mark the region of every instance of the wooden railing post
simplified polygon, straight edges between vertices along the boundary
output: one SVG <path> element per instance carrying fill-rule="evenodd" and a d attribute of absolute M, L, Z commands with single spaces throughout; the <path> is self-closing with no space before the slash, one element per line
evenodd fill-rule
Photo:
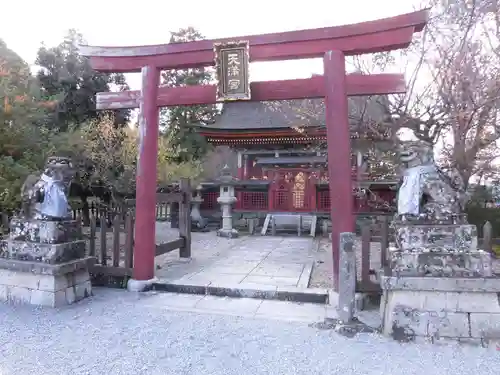
<path fill-rule="evenodd" d="M 125 227 L 125 233 L 126 237 L 125 242 L 125 258 L 124 265 L 126 269 L 133 269 L 133 257 L 134 235 L 134 215 L 129 211 L 126 216 Z"/>
<path fill-rule="evenodd" d="M 101 265 L 106 266 L 107 264 L 107 222 L 106 224 L 107 213 L 105 210 L 101 210 L 100 213 L 100 255 Z"/>
<path fill-rule="evenodd" d="M 120 263 L 120 241 L 121 221 L 121 216 L 118 212 L 114 215 L 113 222 L 113 240 L 112 249 L 113 253 L 112 258 L 112 263 L 114 267 L 119 267 Z"/>
<path fill-rule="evenodd" d="M 172 204 L 171 202 L 167 202 L 166 207 L 166 221 L 172 222 L 171 221 Z"/>
<path fill-rule="evenodd" d="M 172 202 L 171 205 L 171 228 L 179 228 L 179 213 L 180 203 L 178 202 Z"/>
<path fill-rule="evenodd" d="M 370 283 L 370 261 L 371 253 L 370 255 L 371 249 L 371 230 L 370 225 L 367 223 L 361 227 L 361 284 L 365 285 Z"/>
<path fill-rule="evenodd" d="M 96 217 L 93 215 L 89 217 L 90 225 L 89 252 L 89 256 L 96 256 Z"/>
<path fill-rule="evenodd" d="M 381 229 L 380 234 L 381 238 L 380 243 L 381 250 L 380 255 L 381 269 L 385 270 L 388 266 L 387 258 L 387 254 L 389 246 L 389 220 L 388 216 L 384 215 L 383 215 L 381 219 L 381 225 L 380 223 Z"/>
<path fill-rule="evenodd" d="M 488 221 L 484 224 L 483 229 L 483 250 L 487 251 L 491 253 L 493 251 L 493 247 L 492 238 L 493 238 L 492 231 L 492 224 Z"/>
<path fill-rule="evenodd" d="M 183 196 L 183 200 L 179 204 L 179 233 L 180 237 L 184 239 L 184 243 L 179 252 L 181 258 L 187 258 L 191 257 L 191 219 L 190 215 L 191 209 L 191 200 L 192 194 L 190 184 L 190 180 L 186 178 L 182 178 L 180 181 L 180 190 Z"/>
<path fill-rule="evenodd" d="M 1 215 L 1 225 L 6 233 L 7 232 L 9 231 L 10 222 L 9 221 L 9 216 L 7 214 L 3 213 Z"/>

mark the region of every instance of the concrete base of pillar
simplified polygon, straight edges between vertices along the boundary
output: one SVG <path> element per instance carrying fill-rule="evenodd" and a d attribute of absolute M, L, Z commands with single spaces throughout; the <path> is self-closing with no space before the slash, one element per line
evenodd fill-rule
<path fill-rule="evenodd" d="M 148 291 L 152 289 L 153 285 L 157 280 L 156 278 L 152 278 L 154 279 L 147 280 L 143 280 L 129 279 L 127 283 L 127 290 L 131 292 L 143 292 Z"/>
<path fill-rule="evenodd" d="M 238 238 L 239 234 L 239 232 L 235 229 L 229 229 L 231 230 L 223 229 L 219 229 L 217 232 L 217 236 L 221 237 L 230 238 Z"/>

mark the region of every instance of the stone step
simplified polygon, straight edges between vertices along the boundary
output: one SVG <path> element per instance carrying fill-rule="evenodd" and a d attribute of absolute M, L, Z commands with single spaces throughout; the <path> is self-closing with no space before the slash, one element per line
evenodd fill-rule
<path fill-rule="evenodd" d="M 271 234 L 276 234 L 276 230 L 283 231 L 296 231 L 299 236 L 305 231 L 309 231 L 309 234 L 314 237 L 316 232 L 317 220 L 317 216 L 315 215 L 270 213 L 266 217 L 261 233 L 261 235 L 266 235 L 271 228 Z"/>
<path fill-rule="evenodd" d="M 272 215 L 271 214 L 267 214 L 265 219 L 264 224 L 261 231 L 261 235 L 266 235 Z"/>
<path fill-rule="evenodd" d="M 274 285 L 256 284 L 247 284 L 243 283 L 237 284 L 225 284 L 221 283 L 217 285 L 205 282 L 199 283 L 194 281 L 186 282 L 163 280 L 160 279 L 153 284 L 153 290 L 176 293 L 196 294 L 238 298 L 251 298 L 267 300 L 272 300 L 291 301 L 307 303 L 316 303 L 323 304 L 328 303 L 329 295 L 328 290 L 323 288 L 278 287 Z"/>

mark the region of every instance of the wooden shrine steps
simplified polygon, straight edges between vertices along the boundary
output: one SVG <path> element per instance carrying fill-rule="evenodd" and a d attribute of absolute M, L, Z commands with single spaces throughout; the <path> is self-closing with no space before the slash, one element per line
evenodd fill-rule
<path fill-rule="evenodd" d="M 269 235 L 267 234 L 276 235 L 276 231 L 286 231 L 288 232 L 296 230 L 298 236 L 301 236 L 303 232 L 307 232 L 308 230 L 310 236 L 315 237 L 317 222 L 317 215 L 294 213 L 268 213 L 261 231 L 261 235 Z"/>

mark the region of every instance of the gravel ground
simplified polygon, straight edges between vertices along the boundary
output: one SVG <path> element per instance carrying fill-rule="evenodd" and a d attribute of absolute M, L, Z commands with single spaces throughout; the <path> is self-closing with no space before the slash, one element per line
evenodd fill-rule
<path fill-rule="evenodd" d="M 312 328 L 302 323 L 246 319 L 233 317 L 170 311 L 156 302 L 153 295 L 138 296 L 124 291 L 98 289 L 94 298 L 63 309 L 49 310 L 0 304 L 0 375 L 24 374 L 105 374 L 109 375 L 202 374 L 252 374 L 321 374 L 366 375 L 409 374 L 444 375 L 497 374 L 500 367 L 500 353 L 492 349 L 456 345 L 434 346 L 427 344 L 400 344 L 375 335 L 364 334 L 351 339 L 338 335 L 332 331 Z"/>

